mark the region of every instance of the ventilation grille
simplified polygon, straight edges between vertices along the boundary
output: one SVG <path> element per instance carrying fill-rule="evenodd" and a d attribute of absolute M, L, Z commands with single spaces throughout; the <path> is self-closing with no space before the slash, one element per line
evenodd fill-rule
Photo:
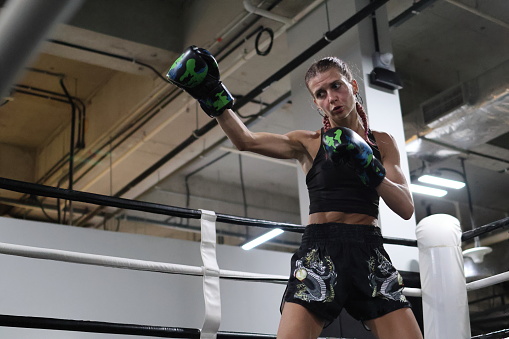
<path fill-rule="evenodd" d="M 462 87 L 459 85 L 443 92 L 429 100 L 421 104 L 421 108 L 425 125 L 428 124 L 436 120 L 466 103 L 466 101 L 463 94 Z"/>

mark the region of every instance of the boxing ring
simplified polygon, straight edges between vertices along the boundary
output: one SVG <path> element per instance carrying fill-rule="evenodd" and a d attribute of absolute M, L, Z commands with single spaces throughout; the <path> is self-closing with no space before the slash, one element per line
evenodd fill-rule
<path fill-rule="evenodd" d="M 168 327 L 132 324 L 7 315 L 0 315 L 0 326 L 52 330 L 178 338 L 276 338 L 271 334 L 218 331 L 221 320 L 220 280 L 231 280 L 275 284 L 286 284 L 287 276 L 253 273 L 220 269 L 216 259 L 216 222 L 268 228 L 279 228 L 287 231 L 303 233 L 305 226 L 227 215 L 205 210 L 196 210 L 119 198 L 41 185 L 4 178 L 0 178 L 0 188 L 21 193 L 64 199 L 99 205 L 201 220 L 201 240 L 200 249 L 203 266 L 184 265 L 75 252 L 12 244 L 0 243 L 0 253 L 11 256 L 132 270 L 202 277 L 205 306 L 204 322 L 202 328 Z M 446 215 L 433 215 L 422 220 L 416 227 L 417 240 L 384 237 L 384 243 L 397 245 L 418 247 L 419 253 L 421 288 L 404 288 L 404 295 L 411 297 L 422 297 L 423 303 L 424 332 L 426 338 L 470 338 L 467 292 L 501 283 L 509 280 L 509 271 L 466 284 L 463 268 L 463 256 L 461 250 L 461 242 L 509 225 L 509 217 L 463 233 L 456 218 Z M 508 329 L 471 338 L 506 338 L 509 333 Z"/>

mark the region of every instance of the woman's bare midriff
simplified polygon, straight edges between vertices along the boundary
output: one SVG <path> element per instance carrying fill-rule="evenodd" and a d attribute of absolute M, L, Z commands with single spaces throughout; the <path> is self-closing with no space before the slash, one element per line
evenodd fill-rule
<path fill-rule="evenodd" d="M 363 214 L 353 213 L 348 213 L 332 211 L 330 212 L 319 212 L 309 215 L 309 224 L 314 224 L 329 223 L 333 222 L 338 223 L 354 224 L 363 225 L 369 225 L 378 226 L 377 218 Z"/>

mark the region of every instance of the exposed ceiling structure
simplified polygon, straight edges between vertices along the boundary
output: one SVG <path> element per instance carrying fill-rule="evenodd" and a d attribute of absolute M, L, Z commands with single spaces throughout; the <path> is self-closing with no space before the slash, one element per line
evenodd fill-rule
<path fill-rule="evenodd" d="M 69 188 L 69 175 L 73 177 L 72 189 L 182 207 L 210 209 L 221 213 L 300 224 L 297 182 L 297 167 L 294 162 L 274 160 L 236 152 L 217 126 L 195 140 L 194 132 L 211 122 L 191 98 L 160 78 L 184 48 L 191 44 L 207 48 L 217 57 L 224 82 L 238 100 L 288 63 L 294 56 L 289 55 L 285 35 L 292 25 L 326 1 L 300 0 L 192 0 L 87 0 L 70 21 L 59 26 L 44 43 L 40 52 L 0 104 L 0 176 L 57 187 Z M 450 179 L 468 178 L 475 227 L 506 217 L 509 211 L 509 57 L 509 3 L 505 0 L 441 0 L 435 1 L 391 0 L 387 4 L 395 67 L 405 86 L 399 91 L 412 181 L 420 174 L 438 172 Z M 0 190 L 0 211 L 3 216 L 58 222 L 80 226 L 188 239 L 198 238 L 195 223 L 184 220 L 41 198 Z M 293 129 L 290 83 L 286 76 L 238 111 L 242 117 L 265 113 L 255 118 L 246 118 L 253 130 L 285 133 Z M 467 190 L 460 190 L 440 199 L 414 195 L 417 221 L 432 213 L 449 213 L 461 219 L 464 230 L 472 228 Z M 218 232 L 225 243 L 239 244 L 258 231 L 223 224 Z M 483 237 L 483 243 L 507 249 L 507 231 Z M 272 247 L 278 250 L 293 250 L 299 236 L 288 234 Z M 256 55 L 256 46 L 268 51 L 268 27 L 274 32 L 273 44 L 267 56 Z M 69 164 L 72 132 L 75 140 L 72 173 Z M 255 15 L 251 7 L 271 13 L 272 17 Z M 71 132 L 71 120 L 75 118 L 75 131 Z M 69 105 L 68 91 L 74 105 Z"/>

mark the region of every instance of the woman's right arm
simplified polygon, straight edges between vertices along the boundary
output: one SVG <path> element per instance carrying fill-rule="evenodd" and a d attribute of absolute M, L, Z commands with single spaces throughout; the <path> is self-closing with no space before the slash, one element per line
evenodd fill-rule
<path fill-rule="evenodd" d="M 270 133 L 256 132 L 251 132 L 234 112 L 230 109 L 224 111 L 221 115 L 216 117 L 220 126 L 236 148 L 242 151 L 249 151 L 275 158 L 286 159 L 301 159 L 306 150 L 303 144 L 303 138 L 308 131 L 294 131 L 283 135 Z"/>

